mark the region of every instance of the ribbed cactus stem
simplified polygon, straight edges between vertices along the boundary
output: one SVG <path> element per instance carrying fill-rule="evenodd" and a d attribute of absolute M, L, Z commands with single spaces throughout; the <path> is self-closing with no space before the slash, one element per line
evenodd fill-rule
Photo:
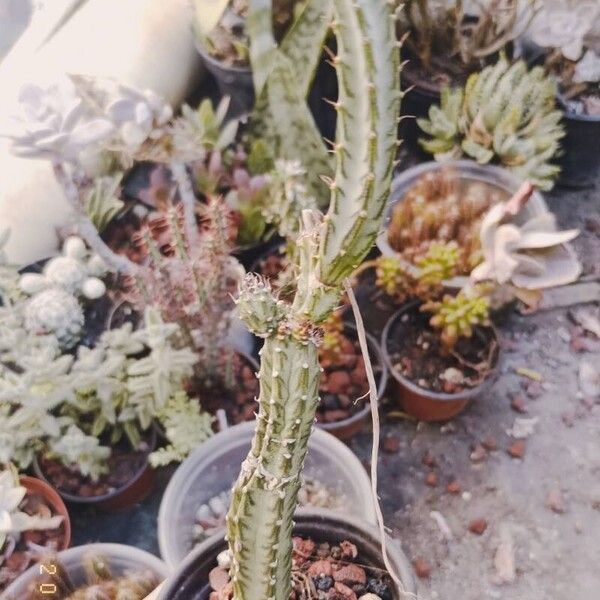
<path fill-rule="evenodd" d="M 318 401 L 319 368 L 317 345 L 304 333 L 290 334 L 285 325 L 280 332 L 266 339 L 261 354 L 259 409 L 256 432 L 251 451 L 242 466 L 240 477 L 234 489 L 233 499 L 227 523 L 228 537 L 233 552 L 232 575 L 235 599 L 288 599 L 291 590 L 292 518 L 296 505 L 302 467 Z"/>
<path fill-rule="evenodd" d="M 303 211 L 301 233 L 297 241 L 299 260 L 298 290 L 292 305 L 284 305 L 274 297 L 265 283 L 253 276 L 248 276 L 243 283 L 238 301 L 239 314 L 253 332 L 266 339 L 261 354 L 259 409 L 256 432 L 252 447 L 233 490 L 232 504 L 227 521 L 227 533 L 232 559 L 231 573 L 235 600 L 288 600 L 291 589 L 292 517 L 296 506 L 301 472 L 316 411 L 321 368 L 318 360 L 319 324 L 333 311 L 339 299 L 343 282 L 364 258 L 374 242 L 389 190 L 396 147 L 396 132 L 399 107 L 399 61 L 393 20 L 387 2 L 370 0 L 334 0 L 334 30 L 338 38 L 339 58 L 335 60 L 340 90 L 338 104 L 338 141 L 335 147 L 337 166 L 335 181 L 331 181 L 332 202 L 327 216 L 312 210 Z"/>

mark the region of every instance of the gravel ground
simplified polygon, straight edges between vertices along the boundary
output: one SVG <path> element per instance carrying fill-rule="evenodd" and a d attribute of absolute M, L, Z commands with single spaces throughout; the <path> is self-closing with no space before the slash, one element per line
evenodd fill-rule
<path fill-rule="evenodd" d="M 578 373 L 580 360 L 600 361 L 597 345 L 594 352 L 574 352 L 570 346 L 570 322 L 568 310 L 560 309 L 529 316 L 513 315 L 501 328 L 510 350 L 504 353 L 500 377 L 490 394 L 476 403 L 449 425 L 428 425 L 387 419 L 382 436 L 392 438 L 383 444 L 380 491 L 387 523 L 421 573 L 419 595 L 424 600 L 483 600 L 487 598 L 514 600 L 594 600 L 600 599 L 600 407 L 579 394 Z M 556 191 L 547 199 L 563 228 L 578 227 L 584 232 L 574 244 L 584 264 L 584 274 L 600 276 L 600 225 L 600 193 L 600 185 L 593 191 Z M 533 434 L 526 439 L 523 459 L 513 458 L 506 451 L 515 440 L 505 432 L 512 427 L 516 418 L 537 419 Z M 364 433 L 351 446 L 366 462 L 369 454 L 370 436 Z M 528 367 L 544 375 L 541 386 L 514 373 L 517 367 Z M 482 442 L 497 446 L 497 450 L 473 450 Z M 482 527 L 488 525 L 481 536 L 468 529 Z M 447 527 L 445 534 L 436 521 L 441 516 Z M 504 583 L 500 582 L 499 570 L 508 569 Z M 514 559 L 514 581 L 510 572 L 510 559 Z M 516 407 L 511 407 L 511 400 L 517 395 Z M 515 408 L 527 411 L 521 415 Z"/>

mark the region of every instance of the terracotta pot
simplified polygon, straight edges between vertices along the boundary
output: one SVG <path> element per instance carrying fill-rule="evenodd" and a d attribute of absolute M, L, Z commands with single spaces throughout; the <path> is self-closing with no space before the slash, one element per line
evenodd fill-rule
<path fill-rule="evenodd" d="M 327 542 L 334 545 L 346 539 L 357 546 L 361 564 L 385 570 L 380 545 L 378 530 L 371 525 L 326 511 L 301 511 L 295 517 L 295 523 L 293 534 L 311 538 L 318 543 Z M 217 555 L 228 547 L 221 532 L 208 539 L 189 555 L 175 574 L 166 582 L 157 600 L 207 600 L 211 591 L 208 582 L 208 574 L 216 565 Z M 416 585 L 410 564 L 398 542 L 388 539 L 388 556 L 402 582 L 405 591 L 394 589 L 393 600 L 416 599 Z"/>
<path fill-rule="evenodd" d="M 407 313 L 416 309 L 419 304 L 418 302 L 411 302 L 394 314 L 387 323 L 382 334 L 381 346 L 383 355 L 393 379 L 397 398 L 405 412 L 419 420 L 429 422 L 446 421 L 456 416 L 464 410 L 471 401 L 483 396 L 489 391 L 497 376 L 497 366 L 499 362 L 500 347 L 496 330 L 492 327 L 485 328 L 493 340 L 496 340 L 497 351 L 493 368 L 486 378 L 476 387 L 468 388 L 456 393 L 445 393 L 432 391 L 421 387 L 397 371 L 392 363 L 389 351 L 389 342 L 390 336 L 394 335 L 394 329 L 400 318 Z"/>
<path fill-rule="evenodd" d="M 124 510 L 144 500 L 153 491 L 155 476 L 154 472 L 147 460 L 124 486 L 101 496 L 85 497 L 78 496 L 56 489 L 66 503 L 85 505 L 91 505 L 101 510 L 112 511 Z M 34 471 L 39 478 L 50 485 L 52 484 L 45 475 L 36 456 L 33 465 Z M 148 454 L 152 452 L 156 446 L 156 430 L 151 427 Z"/>
<path fill-rule="evenodd" d="M 36 494 L 42 497 L 50 507 L 54 515 L 62 516 L 63 520 L 62 524 L 63 532 L 62 540 L 57 550 L 60 551 L 67 549 L 70 545 L 71 541 L 71 523 L 68 511 L 61 497 L 55 489 L 42 479 L 26 476 L 19 476 L 20 485 L 26 488 L 28 493 Z"/>

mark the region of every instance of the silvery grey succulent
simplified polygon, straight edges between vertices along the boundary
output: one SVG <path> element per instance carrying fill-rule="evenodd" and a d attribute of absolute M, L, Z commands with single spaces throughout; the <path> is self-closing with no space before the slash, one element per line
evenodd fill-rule
<path fill-rule="evenodd" d="M 530 34 L 533 41 L 538 45 L 544 48 L 559 48 L 565 58 L 572 61 L 577 61 L 581 58 L 587 42 L 586 38 L 592 30 L 596 21 L 600 16 L 600 6 L 593 0 L 546 0 L 535 16 L 530 26 Z"/>
<path fill-rule="evenodd" d="M 96 437 L 86 434 L 75 425 L 70 425 L 63 435 L 51 441 L 49 448 L 52 456 L 59 459 L 62 463 L 68 466 L 76 465 L 79 472 L 84 476 L 88 476 L 96 480 L 107 470 L 107 466 L 106 462 L 111 453 L 110 448 L 101 446 L 99 441 Z"/>
<path fill-rule="evenodd" d="M 67 348 L 73 347 L 80 337 L 84 322 L 84 315 L 83 310 L 77 299 L 64 289 L 56 287 L 46 289 L 31 297 L 27 302 L 24 315 L 24 324 L 27 331 L 35 335 L 44 335 L 51 334 L 55 336 L 62 347 Z"/>
<path fill-rule="evenodd" d="M 16 119 L 17 128 L 11 136 L 13 143 L 13 152 L 19 156 L 52 159 L 58 157 L 65 162 L 77 162 L 81 150 L 100 145 L 115 133 L 115 125 L 103 115 L 95 113 L 87 106 L 73 82 L 68 76 L 46 87 L 30 84 L 24 85 L 19 94 L 19 101 L 21 113 Z"/>
<path fill-rule="evenodd" d="M 108 268 L 99 256 L 88 251 L 82 239 L 76 236 L 71 236 L 64 241 L 61 256 L 50 259 L 46 264 L 41 274 L 29 273 L 22 275 L 19 281 L 19 287 L 25 294 L 34 295 L 46 289 L 54 287 L 60 288 L 77 297 L 84 297 L 91 300 L 96 299 L 104 295 L 106 288 L 104 282 L 98 277 L 106 274 Z"/>
<path fill-rule="evenodd" d="M 474 281 L 490 281 L 502 285 L 509 283 L 519 288 L 537 290 L 570 283 L 578 278 L 582 268 L 578 261 L 569 260 L 570 255 L 564 244 L 572 240 L 579 234 L 578 230 L 558 231 L 553 213 L 548 212 L 531 218 L 520 226 L 507 219 L 506 204 L 500 203 L 491 208 L 482 221 L 480 235 L 484 261 L 472 271 L 471 276 Z"/>

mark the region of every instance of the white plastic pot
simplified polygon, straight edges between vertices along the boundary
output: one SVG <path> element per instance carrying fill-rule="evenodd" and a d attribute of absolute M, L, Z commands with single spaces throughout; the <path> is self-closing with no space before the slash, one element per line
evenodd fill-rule
<path fill-rule="evenodd" d="M 169 577 L 169 570 L 164 562 L 150 553 L 134 547 L 118 544 L 97 543 L 76 547 L 60 552 L 57 556 L 64 568 L 75 585 L 83 584 L 86 580 L 83 559 L 85 555 L 94 555 L 102 557 L 107 563 L 112 573 L 118 577 L 123 575 L 127 572 L 143 570 L 150 570 L 155 573 L 159 582 Z M 26 571 L 6 589 L 1 600 L 23 600 L 26 596 L 26 590 L 30 585 L 40 574 L 40 567 L 37 563 Z"/>
<path fill-rule="evenodd" d="M 249 450 L 255 427 L 254 423 L 250 422 L 235 426 L 216 435 L 198 449 L 184 461 L 172 478 L 163 496 L 158 516 L 158 538 L 161 555 L 169 567 L 176 568 L 194 547 L 194 531 L 195 516 L 199 507 L 230 488 L 238 475 L 241 463 Z M 375 514 L 369 478 L 358 458 L 341 442 L 331 435 L 321 430 L 315 429 L 309 441 L 309 449 L 303 474 L 330 487 L 344 498 L 344 510 L 347 514 L 375 524 Z"/>

